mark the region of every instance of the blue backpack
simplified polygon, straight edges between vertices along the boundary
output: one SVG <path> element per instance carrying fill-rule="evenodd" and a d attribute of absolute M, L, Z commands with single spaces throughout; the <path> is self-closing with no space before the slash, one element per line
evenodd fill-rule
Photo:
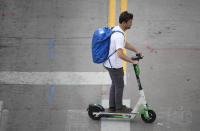
<path fill-rule="evenodd" d="M 102 63 L 109 59 L 117 50 L 116 50 L 112 53 L 109 55 L 110 41 L 111 35 L 115 32 L 119 32 L 123 34 L 124 36 L 124 33 L 120 31 L 113 31 L 107 27 L 102 27 L 104 28 L 100 28 L 94 32 L 92 42 L 92 54 L 93 62 L 96 63 Z M 109 61 L 109 62 L 111 66 L 110 59 Z M 112 69 L 112 66 L 111 67 Z"/>

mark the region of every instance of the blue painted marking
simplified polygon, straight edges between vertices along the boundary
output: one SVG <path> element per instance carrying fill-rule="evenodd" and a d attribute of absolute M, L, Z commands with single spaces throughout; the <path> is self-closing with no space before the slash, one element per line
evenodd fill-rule
<path fill-rule="evenodd" d="M 52 101 L 53 94 L 55 90 L 55 86 L 51 86 L 50 89 L 51 87 L 50 95 L 48 101 L 49 105 L 50 103 L 51 105 Z"/>
<path fill-rule="evenodd" d="M 51 40 L 51 44 L 50 53 L 50 59 L 53 60 L 54 58 L 54 52 L 55 40 Z"/>

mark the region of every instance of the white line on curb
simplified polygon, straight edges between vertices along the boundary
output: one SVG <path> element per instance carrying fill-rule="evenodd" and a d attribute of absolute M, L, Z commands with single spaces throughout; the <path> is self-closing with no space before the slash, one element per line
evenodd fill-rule
<path fill-rule="evenodd" d="M 8 118 L 9 112 L 7 109 L 3 109 L 5 110 L 2 110 L 2 112 L 0 124 L 0 131 L 6 131 L 7 127 Z"/>
<path fill-rule="evenodd" d="M 2 111 L 3 105 L 3 101 L 0 101 L 0 113 Z"/>
<path fill-rule="evenodd" d="M 130 131 L 130 121 L 125 120 L 123 121 L 119 120 L 121 121 L 115 120 L 111 120 L 101 119 L 101 131 Z M 109 101 L 107 100 L 102 100 L 102 104 L 104 108 L 108 108 L 109 106 Z M 127 100 L 123 100 L 123 104 L 127 106 L 128 107 L 130 107 L 130 101 L 128 98 Z"/>
<path fill-rule="evenodd" d="M 111 83 L 111 81 L 107 72 L 0 72 L 0 83 L 5 84 L 27 84 L 44 85 L 48 84 L 51 85 L 97 85 L 102 85 L 100 84 L 106 85 Z"/>
<path fill-rule="evenodd" d="M 111 84 L 111 80 L 109 75 L 108 72 L 0 72 L 0 84 L 25 84 L 44 85 L 48 84 L 51 85 L 109 85 Z M 126 76 L 125 78 L 125 85 L 126 83 Z"/>

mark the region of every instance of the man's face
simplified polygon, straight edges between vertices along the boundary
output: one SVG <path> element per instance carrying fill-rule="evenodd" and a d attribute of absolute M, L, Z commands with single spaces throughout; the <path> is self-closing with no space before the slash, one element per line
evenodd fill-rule
<path fill-rule="evenodd" d="M 129 19 L 125 25 L 126 30 L 131 28 L 133 19 L 130 19 L 130 21 Z"/>

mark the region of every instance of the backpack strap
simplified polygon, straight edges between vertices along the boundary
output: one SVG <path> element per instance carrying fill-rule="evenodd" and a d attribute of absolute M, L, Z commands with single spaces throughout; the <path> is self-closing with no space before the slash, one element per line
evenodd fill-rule
<path fill-rule="evenodd" d="M 125 35 L 122 31 L 116 30 L 118 31 L 113 31 L 112 33 L 118 32 L 121 33 L 125 38 Z"/>
<path fill-rule="evenodd" d="M 115 53 L 118 51 L 116 50 L 108 56 L 107 60 L 109 60 L 110 67 L 112 68 L 112 66 L 109 58 Z M 124 42 L 125 40 L 125 36 L 123 32 L 121 31 L 113 31 L 112 34 L 116 32 L 117 32 L 121 33 L 124 37 Z"/>
<path fill-rule="evenodd" d="M 113 53 L 108 56 L 109 63 L 112 69 L 112 66 L 109 58 L 116 52 L 118 51 L 116 49 Z"/>

